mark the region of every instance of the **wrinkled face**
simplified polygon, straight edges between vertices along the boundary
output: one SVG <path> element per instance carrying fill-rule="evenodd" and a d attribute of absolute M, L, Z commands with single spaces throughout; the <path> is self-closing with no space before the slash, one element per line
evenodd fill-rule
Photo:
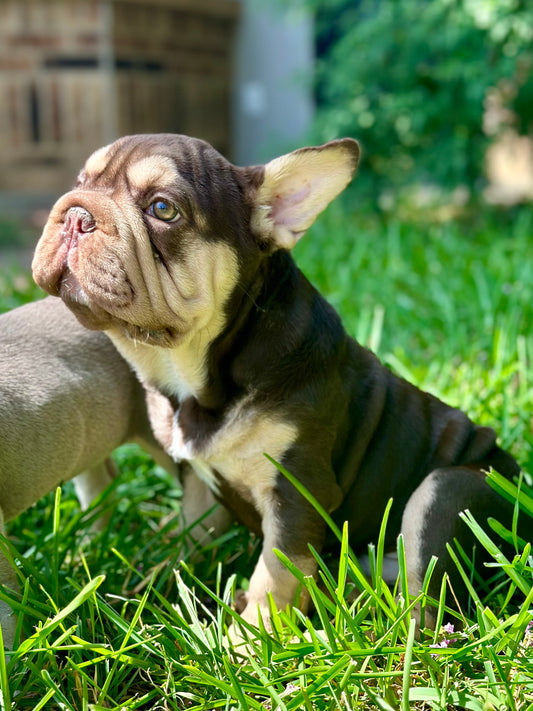
<path fill-rule="evenodd" d="M 236 168 L 202 140 L 172 134 L 127 136 L 95 152 L 88 160 L 74 189 L 55 204 L 33 258 L 33 275 L 36 283 L 49 293 L 61 297 L 84 325 L 141 343 L 171 347 L 202 333 L 203 344 L 213 340 L 221 331 L 227 318 L 238 312 L 240 300 L 246 296 L 263 260 L 276 249 L 291 250 L 325 207 L 348 185 L 359 160 L 359 145 L 351 138 L 339 139 L 317 147 L 302 148 L 257 167 Z"/>
<path fill-rule="evenodd" d="M 88 160 L 73 190 L 62 197 L 53 208 L 35 253 L 33 271 L 36 283 L 49 293 L 60 296 L 87 327 L 117 331 L 139 342 L 170 346 L 200 329 L 210 329 L 214 335 L 222 326 L 224 305 L 238 280 L 239 266 L 236 244 L 248 235 L 249 210 L 243 197 L 243 172 L 230 164 L 205 142 L 183 136 L 162 135 L 125 137 L 95 152 Z"/>

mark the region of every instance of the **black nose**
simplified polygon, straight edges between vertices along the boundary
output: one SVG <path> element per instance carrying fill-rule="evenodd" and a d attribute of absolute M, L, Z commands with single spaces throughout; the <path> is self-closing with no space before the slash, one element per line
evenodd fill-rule
<path fill-rule="evenodd" d="M 65 226 L 68 231 L 73 231 L 81 233 L 88 233 L 94 231 L 96 227 L 96 220 L 89 211 L 82 207 L 78 206 L 74 206 L 67 211 L 65 219 Z"/>

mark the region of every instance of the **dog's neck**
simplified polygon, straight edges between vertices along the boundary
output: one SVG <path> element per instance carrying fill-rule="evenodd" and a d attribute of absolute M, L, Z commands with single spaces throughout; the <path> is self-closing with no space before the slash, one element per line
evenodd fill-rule
<path fill-rule="evenodd" d="M 141 380 L 158 389 L 170 399 L 176 409 L 182 401 L 192 397 L 203 409 L 220 412 L 237 397 L 256 392 L 269 393 L 272 400 L 280 396 L 280 367 L 285 374 L 283 384 L 297 381 L 302 375 L 302 367 L 306 370 L 319 366 L 318 362 L 301 361 L 302 338 L 309 338 L 309 321 L 316 322 L 317 328 L 313 335 L 313 353 L 320 359 L 320 344 L 328 350 L 346 336 L 337 315 L 297 268 L 289 252 L 280 250 L 264 260 L 248 280 L 239 282 L 226 305 L 225 325 L 215 333 L 208 328 L 193 334 L 191 338 L 172 348 L 167 348 L 134 342 L 120 334 L 109 334 L 124 357 L 133 363 Z"/>
<path fill-rule="evenodd" d="M 120 331 L 116 330 L 108 331 L 108 334 L 123 357 L 132 364 L 140 380 L 146 384 L 161 391 L 174 401 L 182 401 L 191 396 L 196 398 L 205 388 L 207 377 L 207 354 L 211 341 L 208 327 L 170 348 L 147 344 L 133 340 Z"/>

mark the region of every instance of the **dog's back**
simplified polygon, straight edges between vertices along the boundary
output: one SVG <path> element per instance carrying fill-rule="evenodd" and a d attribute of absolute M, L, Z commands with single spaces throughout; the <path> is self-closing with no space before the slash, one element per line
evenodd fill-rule
<path fill-rule="evenodd" d="M 337 515 L 340 521 L 347 519 L 352 522 L 351 534 L 354 546 L 376 539 L 388 498 L 393 498 L 387 538 L 392 544 L 401 528 L 402 513 L 410 496 L 430 472 L 451 467 L 463 467 L 480 472 L 493 468 L 510 479 L 519 474 L 519 467 L 512 456 L 496 445 L 496 433 L 490 428 L 476 425 L 461 411 L 448 405 L 397 376 L 379 362 L 373 354 L 349 338 L 349 355 L 343 383 L 349 393 L 343 422 L 339 426 L 340 436 L 334 454 L 334 467 L 345 496 Z"/>

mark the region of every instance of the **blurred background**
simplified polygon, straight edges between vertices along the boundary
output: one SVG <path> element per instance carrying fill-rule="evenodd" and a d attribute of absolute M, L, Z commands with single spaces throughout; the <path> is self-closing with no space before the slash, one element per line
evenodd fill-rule
<path fill-rule="evenodd" d="M 531 134 L 533 122 L 533 5 L 525 0 L 241 0 L 0 0 L 0 243 L 4 265 L 14 244 L 33 243 L 52 203 L 70 184 L 91 151 L 125 133 L 164 131 L 186 133 L 206 139 L 236 164 L 258 163 L 301 145 L 347 135 L 360 139 L 364 156 L 356 186 L 357 205 L 382 214 L 430 208 L 450 217 L 472 204 L 526 205 L 533 199 L 533 152 Z"/>

